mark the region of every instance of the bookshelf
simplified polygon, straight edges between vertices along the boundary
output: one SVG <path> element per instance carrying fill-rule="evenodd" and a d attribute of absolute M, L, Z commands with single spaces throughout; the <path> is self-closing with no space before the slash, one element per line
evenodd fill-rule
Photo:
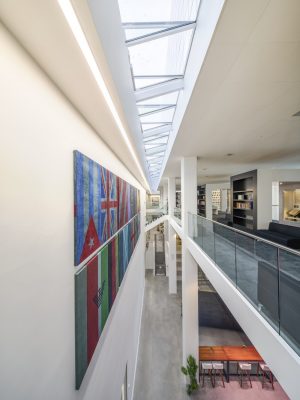
<path fill-rule="evenodd" d="M 205 217 L 206 217 L 206 186 L 204 185 L 200 185 L 202 186 L 197 186 L 197 207 L 198 215 Z"/>
<path fill-rule="evenodd" d="M 232 218 L 233 226 L 240 229 L 251 230 L 256 229 L 257 225 L 257 170 L 253 170 L 243 174 L 236 175 L 231 177 L 232 207 Z"/>
<path fill-rule="evenodd" d="M 176 194 L 175 203 L 176 208 L 182 209 L 181 208 L 181 190 L 176 190 Z"/>

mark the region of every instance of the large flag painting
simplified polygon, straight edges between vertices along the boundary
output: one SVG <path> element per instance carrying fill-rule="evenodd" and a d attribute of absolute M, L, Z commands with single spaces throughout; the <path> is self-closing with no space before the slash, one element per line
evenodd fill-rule
<path fill-rule="evenodd" d="M 140 234 L 140 215 L 138 214 L 128 223 L 79 271 L 75 276 L 75 296 L 76 362 L 76 388 L 79 389 L 84 376 L 103 330 L 113 304 L 129 263 Z"/>
<path fill-rule="evenodd" d="M 94 161 L 90 159 L 78 151 L 74 151 L 74 198 L 75 236 L 75 265 L 82 263 L 86 258 L 92 254 L 138 213 L 140 208 L 139 190 L 115 175 Z"/>

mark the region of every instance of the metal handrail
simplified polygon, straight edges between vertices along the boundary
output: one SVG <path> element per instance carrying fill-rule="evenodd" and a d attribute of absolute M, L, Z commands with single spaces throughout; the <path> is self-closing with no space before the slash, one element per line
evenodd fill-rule
<path fill-rule="evenodd" d="M 268 240 L 264 238 L 255 235 L 238 229 L 221 223 L 199 215 L 194 214 L 188 211 L 188 215 L 195 216 L 204 220 L 209 221 L 215 224 L 222 226 L 222 227 L 227 229 L 252 238 L 258 241 L 264 242 L 270 245 L 291 253 L 295 255 L 300 256 L 300 251 L 295 250 Z"/>

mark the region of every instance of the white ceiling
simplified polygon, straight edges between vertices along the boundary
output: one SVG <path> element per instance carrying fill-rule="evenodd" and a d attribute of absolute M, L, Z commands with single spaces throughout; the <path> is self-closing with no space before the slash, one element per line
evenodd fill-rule
<path fill-rule="evenodd" d="M 300 117 L 292 117 L 300 108 L 300 0 L 253 0 L 249 1 L 227 0 L 224 7 L 215 32 L 171 152 L 163 177 L 172 176 L 180 176 L 180 157 L 185 156 L 198 156 L 198 174 L 200 181 L 224 181 L 231 175 L 256 168 L 300 168 Z M 234 155 L 227 156 L 228 152 Z"/>

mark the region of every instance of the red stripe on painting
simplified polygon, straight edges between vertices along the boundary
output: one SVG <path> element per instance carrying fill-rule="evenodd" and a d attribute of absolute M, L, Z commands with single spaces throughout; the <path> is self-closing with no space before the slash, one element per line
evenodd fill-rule
<path fill-rule="evenodd" d="M 87 344 L 88 364 L 91 359 L 97 344 L 99 338 L 98 333 L 98 309 L 96 304 L 93 298 L 97 295 L 98 285 L 98 261 L 96 256 L 95 258 L 91 260 L 87 267 Z"/>
<path fill-rule="evenodd" d="M 116 241 L 114 238 L 112 241 L 112 249 L 111 254 L 112 260 L 111 265 L 112 283 L 112 304 L 114 301 L 117 293 L 116 282 Z"/>

